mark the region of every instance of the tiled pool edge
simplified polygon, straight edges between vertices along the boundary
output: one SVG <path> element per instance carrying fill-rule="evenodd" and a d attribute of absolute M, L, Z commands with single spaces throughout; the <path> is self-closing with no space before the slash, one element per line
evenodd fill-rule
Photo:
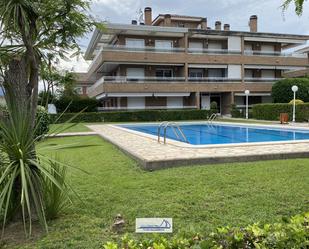
<path fill-rule="evenodd" d="M 287 153 L 271 154 L 244 156 L 225 157 L 207 158 L 203 158 L 181 159 L 173 160 L 151 161 L 146 161 L 141 164 L 145 170 L 149 170 L 149 171 L 175 167 L 199 165 L 203 165 L 204 166 L 217 164 L 232 163 L 254 162 L 259 161 L 281 160 L 288 159 L 294 159 L 309 158 L 309 152 L 302 152 L 298 153 Z"/>
<path fill-rule="evenodd" d="M 182 148 L 172 145 L 165 145 L 159 144 L 151 138 L 144 137 L 139 135 L 127 132 L 121 129 L 116 128 L 111 125 L 90 125 L 89 128 L 93 130 L 104 139 L 113 144 L 123 152 L 138 162 L 144 170 L 155 170 L 179 166 L 187 166 L 204 164 L 208 165 L 224 163 L 241 162 L 248 162 L 266 160 L 291 159 L 294 158 L 304 158 L 309 157 L 309 143 L 291 144 L 284 145 L 284 148 L 279 148 L 283 145 L 272 146 L 272 148 L 277 147 L 279 151 L 274 153 L 269 153 L 267 149 L 262 154 L 258 147 L 268 147 L 263 145 L 257 146 L 251 146 L 245 154 L 243 152 L 238 155 L 234 155 L 239 150 L 240 152 L 243 148 L 235 146 L 235 148 L 225 148 L 225 151 L 228 150 L 228 154 L 220 153 L 212 153 L 221 148 L 215 148 L 209 149 L 205 148 Z M 287 151 L 292 146 L 303 146 L 303 151 Z M 199 151 L 206 156 L 197 155 L 196 151 Z M 142 146 L 142 150 L 138 147 L 138 143 Z M 156 152 L 153 148 L 160 150 Z M 168 154 L 167 159 L 164 153 Z M 120 137 L 123 139 L 115 139 Z M 156 155 L 150 155 L 156 153 Z"/>

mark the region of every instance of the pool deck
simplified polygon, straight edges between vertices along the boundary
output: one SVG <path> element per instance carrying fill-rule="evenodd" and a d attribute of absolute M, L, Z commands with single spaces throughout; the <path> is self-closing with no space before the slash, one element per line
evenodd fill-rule
<path fill-rule="evenodd" d="M 177 166 L 187 166 L 199 164 L 203 165 L 220 163 L 241 162 L 257 161 L 262 160 L 270 160 L 296 158 L 304 158 L 309 157 L 309 140 L 299 141 L 275 142 L 268 143 L 242 144 L 207 146 L 186 146 L 186 144 L 167 139 L 167 144 L 158 143 L 157 139 L 153 136 L 142 133 L 131 131 L 112 125 L 87 125 L 91 130 L 106 140 L 112 143 L 125 153 L 134 158 L 146 170 L 153 170 Z M 294 128 L 290 126 L 273 125 L 266 125 L 267 127 Z M 304 127 L 302 126 L 297 129 L 309 129 L 308 126 Z M 241 125 L 252 125 L 242 123 Z M 237 125 L 235 122 L 231 125 Z M 223 124 L 227 124 L 225 121 Z M 252 126 L 258 126 L 256 124 Z"/>

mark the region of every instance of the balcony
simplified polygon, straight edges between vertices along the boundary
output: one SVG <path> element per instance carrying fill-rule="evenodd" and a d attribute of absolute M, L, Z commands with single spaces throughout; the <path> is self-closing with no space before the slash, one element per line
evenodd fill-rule
<path fill-rule="evenodd" d="M 236 50 L 220 49 L 208 49 L 192 48 L 188 48 L 188 53 L 197 54 L 205 54 L 220 55 L 231 54 L 236 55 L 240 55 L 241 53 L 241 51 L 240 50 Z"/>
<path fill-rule="evenodd" d="M 136 47 L 132 47 L 121 45 L 107 45 L 103 47 L 101 51 L 114 51 L 141 52 L 145 52 L 164 53 L 174 53 L 183 52 L 186 50 L 183 48 L 174 48 L 176 47 L 168 48 L 160 47 L 146 46 Z"/>
<path fill-rule="evenodd" d="M 188 80 L 188 82 L 193 83 L 240 83 L 242 80 L 240 78 L 236 78 L 220 77 L 189 77 Z"/>
<path fill-rule="evenodd" d="M 282 78 L 265 78 L 263 77 L 259 78 L 247 77 L 244 79 L 245 83 L 274 83 L 280 80 L 282 80 Z"/>
<path fill-rule="evenodd" d="M 245 50 L 244 53 L 247 56 L 269 56 L 274 57 L 272 56 L 282 57 L 286 57 L 303 58 L 307 58 L 307 55 L 305 54 L 295 53 L 291 53 L 275 51 L 263 51 L 249 50 Z"/>

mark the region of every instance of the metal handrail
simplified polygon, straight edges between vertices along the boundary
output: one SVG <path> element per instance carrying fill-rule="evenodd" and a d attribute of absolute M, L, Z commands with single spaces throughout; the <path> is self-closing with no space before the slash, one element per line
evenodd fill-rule
<path fill-rule="evenodd" d="M 173 122 L 163 121 L 158 127 L 158 131 L 157 133 L 158 137 L 158 141 L 160 144 L 161 132 L 161 128 L 165 129 L 163 134 L 164 144 L 166 144 L 166 131 L 168 127 L 172 127 L 171 128 L 178 139 L 181 140 L 181 137 L 187 144 L 188 142 L 188 141 L 185 135 L 180 127 L 177 123 Z"/>
<path fill-rule="evenodd" d="M 217 115 L 218 114 L 214 113 L 208 118 L 207 122 L 211 124 L 217 117 Z"/>

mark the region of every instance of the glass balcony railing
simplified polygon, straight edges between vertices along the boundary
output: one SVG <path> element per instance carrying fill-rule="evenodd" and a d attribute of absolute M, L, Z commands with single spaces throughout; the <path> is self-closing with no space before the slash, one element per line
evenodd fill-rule
<path fill-rule="evenodd" d="M 129 76 L 131 77 L 123 76 L 105 76 L 104 78 L 103 76 L 103 81 L 107 83 L 114 83 L 112 82 L 119 83 L 141 83 L 154 82 L 158 83 L 173 82 L 183 82 L 185 81 L 185 77 L 137 77 Z"/>
<path fill-rule="evenodd" d="M 250 56 L 270 56 L 287 57 L 305 58 L 308 56 L 306 54 L 296 53 L 291 53 L 276 51 L 263 51 L 249 50 L 245 50 L 244 53 L 245 55 Z"/>
<path fill-rule="evenodd" d="M 209 49 L 193 48 L 188 48 L 188 52 L 190 53 L 197 54 L 241 54 L 241 51 L 239 50 L 220 49 Z"/>
<path fill-rule="evenodd" d="M 246 84 L 247 81 L 249 83 L 254 82 L 265 83 L 269 83 L 278 81 L 282 79 L 283 78 L 263 78 L 265 77 L 255 78 L 247 77 L 244 79 Z"/>
<path fill-rule="evenodd" d="M 237 78 L 219 77 L 189 77 L 188 80 L 191 83 L 201 83 L 205 82 L 212 83 L 216 83 L 233 82 L 240 82 L 242 81 L 241 78 Z"/>
<path fill-rule="evenodd" d="M 144 46 L 139 46 L 133 47 L 135 46 L 114 45 L 107 45 L 102 48 L 102 51 L 119 51 L 138 52 L 145 52 L 164 53 L 171 53 L 184 52 L 185 50 L 184 48 L 168 47 L 162 47 Z"/>

